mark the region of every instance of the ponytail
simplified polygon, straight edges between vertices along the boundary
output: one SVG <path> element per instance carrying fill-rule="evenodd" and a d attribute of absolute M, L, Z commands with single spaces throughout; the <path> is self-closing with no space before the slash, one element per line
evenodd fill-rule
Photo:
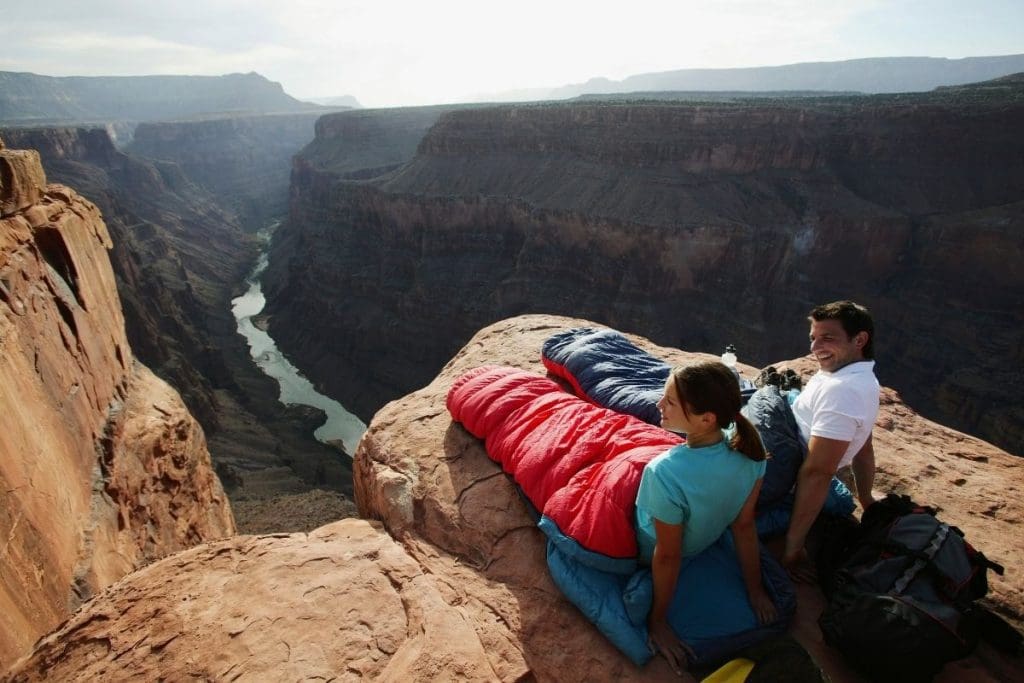
<path fill-rule="evenodd" d="M 740 412 L 741 404 L 740 387 L 733 370 L 718 361 L 712 361 L 677 367 L 672 372 L 672 379 L 683 410 L 699 414 L 709 412 L 713 413 L 720 428 L 727 427 L 730 422 L 736 422 L 736 431 L 729 444 L 731 448 L 758 462 L 765 460 L 767 455 L 757 430 Z"/>
<path fill-rule="evenodd" d="M 751 422 L 739 412 L 735 417 L 736 430 L 730 442 L 730 447 L 754 461 L 760 462 L 766 459 L 767 455 L 758 432 Z"/>

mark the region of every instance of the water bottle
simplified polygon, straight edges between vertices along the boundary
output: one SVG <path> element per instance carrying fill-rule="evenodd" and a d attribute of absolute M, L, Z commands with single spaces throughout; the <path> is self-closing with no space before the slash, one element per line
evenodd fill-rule
<path fill-rule="evenodd" d="M 739 385 L 743 387 L 743 381 L 736 367 L 737 359 L 736 350 L 733 344 L 728 344 L 721 356 L 721 362 L 731 370 L 735 376 Z"/>

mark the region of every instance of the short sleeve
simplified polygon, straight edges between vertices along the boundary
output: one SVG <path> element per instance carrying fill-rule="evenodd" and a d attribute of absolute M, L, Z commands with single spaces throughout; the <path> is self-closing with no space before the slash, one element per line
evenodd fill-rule
<path fill-rule="evenodd" d="M 851 441 L 856 433 L 858 422 L 854 417 L 834 411 L 821 410 L 816 413 L 810 430 L 811 435 L 843 441 Z"/>
<path fill-rule="evenodd" d="M 666 461 L 660 460 L 649 464 L 644 470 L 638 492 L 637 505 L 653 518 L 667 524 L 684 524 L 689 520 L 690 512 L 688 503 L 680 487 L 673 484 L 670 477 L 666 477 L 666 472 L 671 469 L 665 467 Z"/>

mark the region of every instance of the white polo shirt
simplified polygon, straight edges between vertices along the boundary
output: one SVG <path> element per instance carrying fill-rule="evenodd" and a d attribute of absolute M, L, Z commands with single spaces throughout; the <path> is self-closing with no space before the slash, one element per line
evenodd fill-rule
<path fill-rule="evenodd" d="M 807 443 L 811 436 L 816 436 L 850 442 L 839 464 L 840 468 L 850 464 L 870 435 L 879 410 L 880 386 L 874 374 L 874 361 L 856 361 L 835 372 L 820 371 L 813 376 L 799 395 L 793 405 L 793 413 L 803 441 Z"/>

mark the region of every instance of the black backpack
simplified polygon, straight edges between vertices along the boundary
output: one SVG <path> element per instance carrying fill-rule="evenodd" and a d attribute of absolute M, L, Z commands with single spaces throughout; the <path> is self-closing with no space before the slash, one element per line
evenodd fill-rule
<path fill-rule="evenodd" d="M 818 622 L 827 643 L 841 651 L 851 666 L 876 681 L 930 681 L 947 662 L 962 658 L 974 651 L 980 637 L 982 614 L 973 602 L 988 592 L 987 569 L 1002 575 L 1004 569 L 967 543 L 959 529 L 937 520 L 933 509 L 917 505 L 907 497 L 890 494 L 886 499 L 875 503 L 863 514 L 861 524 L 848 532 L 842 543 L 832 539 L 832 547 L 843 546 L 842 561 L 832 575 L 822 576 L 829 601 Z"/>

